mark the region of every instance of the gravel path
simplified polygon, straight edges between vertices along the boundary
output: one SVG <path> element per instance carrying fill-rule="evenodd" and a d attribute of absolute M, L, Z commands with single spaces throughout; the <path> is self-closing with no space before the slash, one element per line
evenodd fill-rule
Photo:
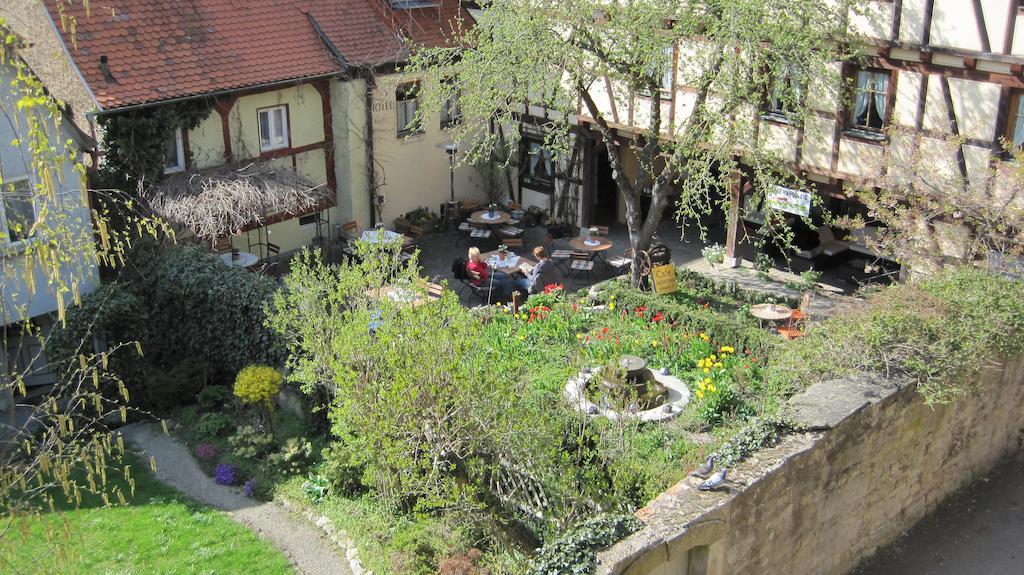
<path fill-rule="evenodd" d="M 176 440 L 163 434 L 158 427 L 148 424 L 132 424 L 121 429 L 125 437 L 148 455 L 152 455 L 157 461 L 156 477 L 191 498 L 210 506 L 227 512 L 230 517 L 246 526 L 281 550 L 295 567 L 297 573 L 308 575 L 351 575 L 351 570 L 333 542 L 327 539 L 320 530 L 274 503 L 261 502 L 245 497 L 235 488 L 218 485 L 199 468 L 187 448 Z"/>

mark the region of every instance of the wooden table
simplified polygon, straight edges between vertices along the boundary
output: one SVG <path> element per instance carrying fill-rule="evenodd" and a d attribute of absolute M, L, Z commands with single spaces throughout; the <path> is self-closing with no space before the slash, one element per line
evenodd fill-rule
<path fill-rule="evenodd" d="M 489 225 L 498 225 L 507 223 L 511 218 L 511 214 L 501 210 L 495 210 L 493 219 L 489 216 L 490 211 L 485 209 L 478 211 L 472 213 L 469 217 L 470 220 L 475 223 Z"/>
<path fill-rule="evenodd" d="M 246 268 L 255 265 L 258 261 L 258 256 L 248 252 L 238 252 L 236 259 L 231 252 L 226 252 L 218 256 L 222 262 L 230 267 L 242 267 Z"/>
<path fill-rule="evenodd" d="M 575 249 L 579 251 L 600 253 L 613 247 L 613 243 L 609 238 L 594 236 L 588 237 L 579 236 L 569 240 L 570 245 Z"/>
<path fill-rule="evenodd" d="M 751 315 L 759 319 L 762 324 L 766 321 L 773 323 L 790 319 L 794 311 L 787 306 L 780 304 L 765 303 L 751 306 L 750 311 Z"/>
<path fill-rule="evenodd" d="M 515 258 L 514 264 L 510 266 L 506 265 L 500 265 L 497 263 L 492 263 L 491 258 L 497 259 L 499 251 L 493 251 L 481 254 L 482 259 L 490 267 L 496 270 L 509 274 L 518 272 L 527 273 L 528 270 L 537 265 L 535 261 L 515 254 L 510 251 L 507 254 L 508 259 Z M 528 269 L 523 269 L 525 265 Z"/>

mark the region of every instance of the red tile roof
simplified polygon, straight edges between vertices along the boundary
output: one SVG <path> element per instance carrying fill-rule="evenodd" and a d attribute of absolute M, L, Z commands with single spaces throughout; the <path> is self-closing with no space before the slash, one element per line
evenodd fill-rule
<path fill-rule="evenodd" d="M 440 7 L 392 11 L 388 0 L 91 0 L 88 13 L 81 3 L 70 3 L 66 0 L 45 0 L 55 22 L 75 22 L 62 31 L 63 40 L 102 109 L 108 109 L 331 74 L 342 70 L 318 35 L 306 13 L 310 14 L 350 66 L 373 65 L 400 60 L 404 52 L 401 37 L 410 36 L 415 42 L 433 44 L 444 41 L 445 22 L 459 9 L 457 0 L 445 0 Z M 104 55 L 112 80 L 108 79 L 100 63 Z"/>

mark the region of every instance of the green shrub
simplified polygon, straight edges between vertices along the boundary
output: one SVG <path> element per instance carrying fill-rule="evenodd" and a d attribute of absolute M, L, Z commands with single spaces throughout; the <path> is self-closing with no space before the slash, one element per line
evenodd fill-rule
<path fill-rule="evenodd" d="M 231 389 L 225 386 L 217 385 L 211 385 L 203 388 L 198 394 L 196 399 L 200 408 L 207 410 L 222 409 L 226 406 L 230 405 L 234 399 L 234 395 Z"/>
<path fill-rule="evenodd" d="M 265 366 L 251 365 L 240 371 L 237 376 L 234 386 L 234 394 L 246 404 L 258 404 L 268 408 L 272 407 L 274 398 L 277 394 L 283 381 L 282 374 L 272 367 Z"/>
<path fill-rule="evenodd" d="M 531 563 L 531 573 L 535 575 L 557 575 L 593 573 L 596 567 L 596 551 L 607 547 L 641 527 L 639 520 L 630 515 L 603 514 L 583 521 L 558 538 L 543 546 Z"/>
<path fill-rule="evenodd" d="M 311 442 L 304 438 L 291 437 L 285 442 L 280 451 L 270 456 L 270 462 L 284 473 L 291 475 L 297 475 L 303 472 L 311 463 L 313 452 L 313 447 Z"/>
<path fill-rule="evenodd" d="M 234 418 L 228 414 L 214 412 L 216 413 L 205 413 L 200 416 L 193 429 L 194 433 L 200 440 L 211 441 L 224 436 L 231 432 L 234 428 Z"/>
<path fill-rule="evenodd" d="M 322 460 L 320 465 L 321 473 L 328 480 L 332 493 L 349 496 L 357 494 L 364 489 L 362 480 L 365 469 L 365 465 L 360 459 L 356 458 L 348 447 L 341 443 L 335 443 L 322 450 L 321 455 Z"/>
<path fill-rule="evenodd" d="M 190 358 L 180 362 L 170 369 L 166 371 L 151 369 L 147 377 L 146 394 L 152 407 L 157 410 L 168 410 L 175 407 L 192 402 L 196 396 L 207 384 L 207 367 L 201 360 Z"/>
<path fill-rule="evenodd" d="M 273 434 L 268 432 L 264 432 L 252 425 L 241 425 L 229 439 L 233 455 L 239 459 L 255 460 L 268 454 L 275 447 L 275 439 Z"/>
<path fill-rule="evenodd" d="M 144 349 L 150 323 L 147 316 L 149 311 L 136 296 L 119 283 L 106 283 L 82 297 L 81 305 L 67 307 L 65 325 L 56 324 L 47 341 L 47 356 L 57 358 L 73 358 L 68 364 L 59 366 L 63 376 L 79 368 L 78 355 L 93 353 L 93 342 L 104 344 L 109 353 L 106 372 L 109 377 L 119 379 L 127 386 L 133 397 L 145 397 L 141 392 L 146 382 L 146 359 L 138 353 L 135 342 L 141 342 Z"/>
<path fill-rule="evenodd" d="M 774 351 L 764 377 L 767 385 L 782 394 L 791 394 L 815 382 L 865 371 L 908 376 L 929 403 L 946 403 L 974 388 L 982 369 L 1024 351 L 1024 291 L 1020 283 L 976 269 L 964 269 L 943 274 L 915 283 L 891 286 L 869 296 L 865 306 L 828 320 L 810 330 L 808 336 Z"/>
<path fill-rule="evenodd" d="M 264 308 L 278 288 L 275 281 L 240 268 L 227 266 L 198 247 L 158 247 L 146 246 L 131 253 L 131 263 L 123 277 L 123 285 L 137 298 L 148 326 L 148 334 L 143 346 L 148 360 L 158 366 L 174 365 L 185 358 L 198 358 L 223 374 L 235 373 L 247 365 L 256 363 L 274 365 L 283 360 L 284 352 L 280 338 L 264 326 Z"/>

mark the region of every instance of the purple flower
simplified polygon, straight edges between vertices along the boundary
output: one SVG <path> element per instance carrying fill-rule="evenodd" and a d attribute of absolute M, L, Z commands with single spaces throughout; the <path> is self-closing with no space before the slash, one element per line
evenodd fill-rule
<path fill-rule="evenodd" d="M 197 446 L 195 450 L 196 457 L 203 461 L 210 461 L 216 458 L 219 453 L 218 449 L 214 446 L 208 443 L 202 443 Z"/>
<path fill-rule="evenodd" d="M 237 479 L 236 469 L 234 466 L 227 464 L 218 464 L 215 469 L 215 483 L 222 485 L 232 485 L 236 483 Z"/>
<path fill-rule="evenodd" d="M 245 495 L 246 496 L 251 498 L 253 495 L 255 487 L 255 483 L 253 479 L 248 479 L 244 484 L 243 490 Z"/>

